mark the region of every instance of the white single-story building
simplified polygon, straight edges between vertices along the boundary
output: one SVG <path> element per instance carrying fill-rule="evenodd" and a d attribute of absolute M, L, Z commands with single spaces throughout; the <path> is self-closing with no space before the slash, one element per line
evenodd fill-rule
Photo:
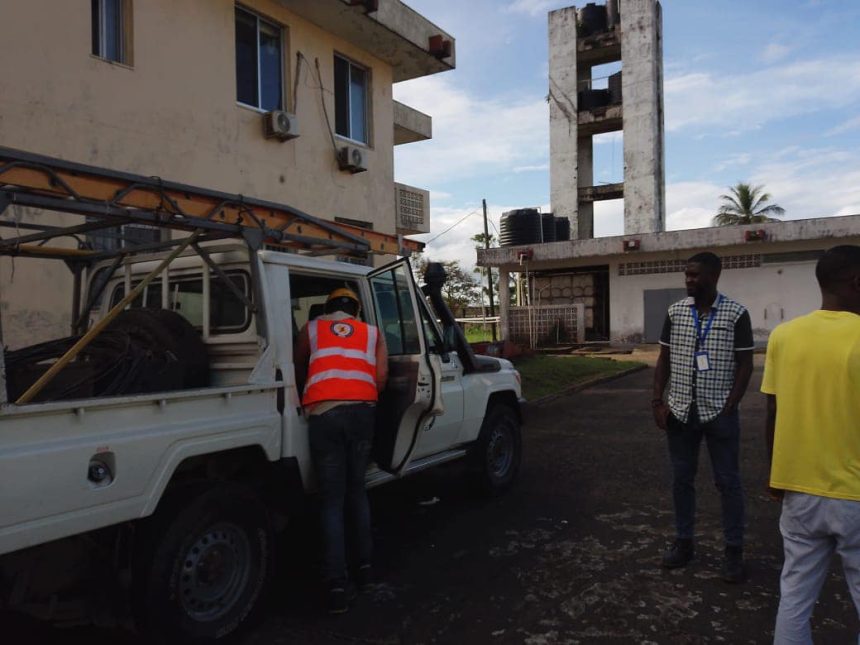
<path fill-rule="evenodd" d="M 815 263 L 825 249 L 841 244 L 860 244 L 860 215 L 639 234 L 478 250 L 478 265 L 500 269 L 501 337 L 518 343 L 535 346 L 588 341 L 605 341 L 628 344 L 657 341 L 668 305 L 685 296 L 683 272 L 686 260 L 697 252 L 712 251 L 724 260 L 719 290 L 748 307 L 756 340 L 763 343 L 775 325 L 820 307 L 820 294 L 814 274 Z M 509 304 L 509 273 L 520 273 L 524 292 L 518 307 Z"/>

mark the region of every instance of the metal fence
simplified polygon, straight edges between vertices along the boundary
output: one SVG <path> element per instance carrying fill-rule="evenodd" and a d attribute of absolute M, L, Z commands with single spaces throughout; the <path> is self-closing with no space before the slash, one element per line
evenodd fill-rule
<path fill-rule="evenodd" d="M 585 327 L 584 304 L 575 304 L 528 306 L 511 306 L 508 315 L 508 337 L 512 342 L 533 348 L 568 343 L 584 342 L 585 336 Z"/>

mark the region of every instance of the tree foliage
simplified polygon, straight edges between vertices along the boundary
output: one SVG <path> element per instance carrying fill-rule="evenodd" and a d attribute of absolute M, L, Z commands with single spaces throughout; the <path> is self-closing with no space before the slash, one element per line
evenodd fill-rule
<path fill-rule="evenodd" d="M 463 269 L 458 260 L 440 262 L 446 271 L 446 280 L 442 289 L 442 293 L 448 307 L 456 316 L 462 316 L 468 306 L 479 303 L 480 299 L 479 293 L 480 288 L 470 273 Z M 424 283 L 424 277 L 428 264 L 434 261 L 419 254 L 413 254 L 411 262 L 418 284 Z"/>
<path fill-rule="evenodd" d="M 785 212 L 783 208 L 776 204 L 767 204 L 771 198 L 770 194 L 764 191 L 764 187 L 760 185 L 756 186 L 749 183 L 740 182 L 730 188 L 730 193 L 719 196 L 723 202 L 713 220 L 714 226 L 730 226 L 778 221 L 774 218 L 782 216 Z"/>

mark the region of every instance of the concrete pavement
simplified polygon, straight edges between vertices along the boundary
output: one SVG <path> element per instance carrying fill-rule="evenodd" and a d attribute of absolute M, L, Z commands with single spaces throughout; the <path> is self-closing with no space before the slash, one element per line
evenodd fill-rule
<path fill-rule="evenodd" d="M 308 528 L 289 532 L 279 580 L 270 597 L 263 622 L 243 641 L 246 645 L 371 643 L 386 644 L 478 643 L 541 645 L 582 643 L 770 643 L 778 595 L 778 576 L 782 558 L 778 522 L 779 506 L 764 495 L 766 464 L 762 438 L 763 398 L 757 391 L 760 369 L 742 408 L 742 470 L 747 492 L 749 582 L 730 586 L 718 579 L 722 548 L 718 498 L 704 449 L 699 474 L 698 559 L 687 568 L 669 572 L 658 568 L 660 553 L 673 534 L 668 469 L 663 435 L 650 421 L 650 386 L 652 369 L 551 401 L 530 412 L 524 436 L 525 456 L 520 481 L 507 495 L 492 499 L 481 498 L 464 487 L 461 466 L 453 465 L 372 491 L 378 581 L 347 615 L 332 617 L 322 612 L 316 583 L 316 531 Z M 827 580 L 814 620 L 816 643 L 856 643 L 857 617 L 837 565 Z M 116 632 L 110 632 L 111 643 L 124 642 Z M 60 637 L 33 642 L 70 642 Z M 108 634 L 87 629 L 88 637 Z"/>

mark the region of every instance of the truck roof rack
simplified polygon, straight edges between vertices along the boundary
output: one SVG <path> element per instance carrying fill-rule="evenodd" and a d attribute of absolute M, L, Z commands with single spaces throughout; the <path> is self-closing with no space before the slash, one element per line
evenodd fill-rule
<path fill-rule="evenodd" d="M 15 238 L 0 239 L 0 255 L 22 255 L 59 258 L 78 263 L 91 263 L 108 257 L 142 251 L 166 249 L 179 244 L 182 240 L 167 240 L 157 243 L 106 251 L 92 251 L 79 241 L 78 249 L 45 247 L 46 240 L 132 224 L 168 229 L 200 232 L 197 242 L 228 238 L 243 238 L 253 250 L 265 246 L 310 255 L 333 254 L 365 258 L 370 254 L 407 255 L 424 247 L 420 242 L 340 223 L 326 221 L 283 204 L 176 183 L 157 177 L 149 177 L 95 167 L 0 146 L 0 216 L 10 204 L 86 216 L 83 224 L 59 227 L 28 223 L 0 222 L 0 226 L 14 226 L 19 234 Z M 32 231 L 21 235 L 22 229 Z"/>

